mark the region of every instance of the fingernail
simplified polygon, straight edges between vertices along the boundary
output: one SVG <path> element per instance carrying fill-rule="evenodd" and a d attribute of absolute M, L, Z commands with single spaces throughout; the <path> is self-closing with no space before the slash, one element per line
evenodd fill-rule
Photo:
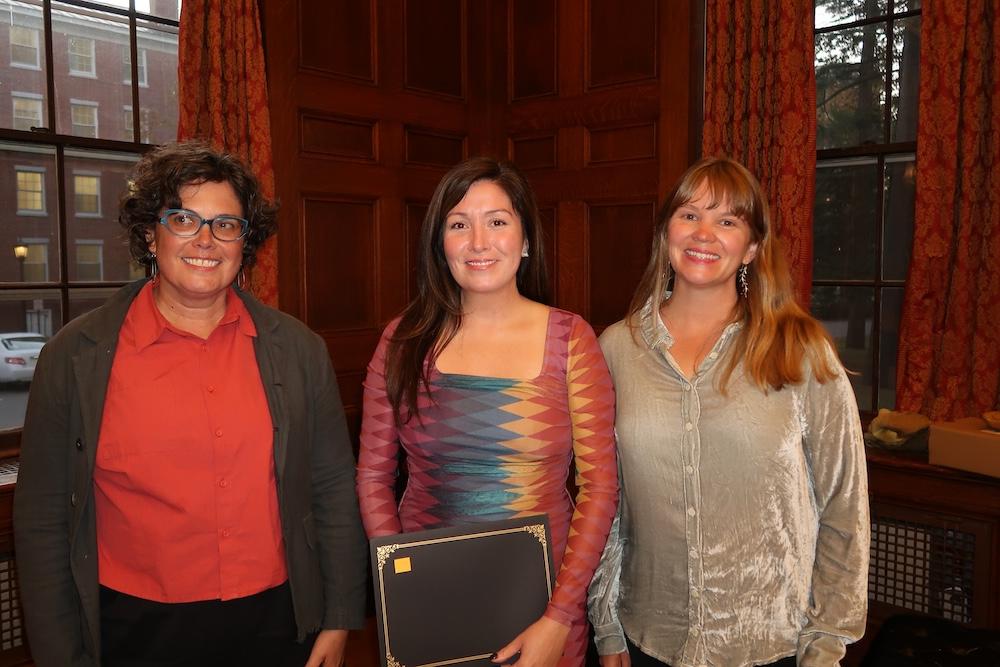
<path fill-rule="evenodd" d="M 489 658 L 491 661 L 496 659 L 497 655 L 497 653 L 495 652 L 491 654 Z"/>

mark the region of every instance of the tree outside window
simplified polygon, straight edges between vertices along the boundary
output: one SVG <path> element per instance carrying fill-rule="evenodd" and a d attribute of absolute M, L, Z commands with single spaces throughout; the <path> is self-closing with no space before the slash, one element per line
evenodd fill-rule
<path fill-rule="evenodd" d="M 28 27 L 13 25 L 9 28 L 10 42 L 10 61 L 12 66 L 33 69 L 40 69 L 39 31 Z"/>
<path fill-rule="evenodd" d="M 22 167 L 16 169 L 17 214 L 45 214 L 44 177 L 44 171 L 36 168 Z"/>
<path fill-rule="evenodd" d="M 846 366 L 857 373 L 851 377 L 861 411 L 872 415 L 880 407 L 894 407 L 898 327 L 912 235 L 914 198 L 920 12 L 918 0 L 815 0 L 815 68 L 817 92 L 817 166 L 814 217 L 814 250 L 812 312 L 828 329 Z"/>
<path fill-rule="evenodd" d="M 101 212 L 100 199 L 100 176 L 92 174 L 74 174 L 73 178 L 75 211 L 78 216 L 99 216 Z"/>
<path fill-rule="evenodd" d="M 82 76 L 96 77 L 95 50 L 95 44 L 93 39 L 72 36 L 67 39 L 68 47 L 69 73 L 73 75 Z"/>

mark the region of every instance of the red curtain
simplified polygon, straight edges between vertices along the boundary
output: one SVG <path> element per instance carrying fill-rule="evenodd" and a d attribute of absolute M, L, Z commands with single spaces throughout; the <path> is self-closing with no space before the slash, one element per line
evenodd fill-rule
<path fill-rule="evenodd" d="M 259 180 L 264 194 L 271 199 L 275 195 L 266 79 L 257 0 L 184 0 L 181 11 L 179 41 L 179 108 L 178 139 L 200 138 L 218 148 L 242 157 L 250 164 Z M 250 277 L 251 290 L 265 303 L 277 306 L 277 266 L 276 241 L 273 237 L 258 253 L 257 262 Z"/>
<path fill-rule="evenodd" d="M 770 203 L 774 228 L 786 252 L 799 304 L 808 306 L 811 289 L 812 263 L 812 229 L 816 152 L 816 121 L 812 0 L 707 0 L 706 12 L 705 114 L 702 155 L 727 155 L 742 162 L 759 178 Z"/>
<path fill-rule="evenodd" d="M 901 320 L 897 378 L 897 408 L 921 412 L 934 420 L 974 416 L 996 407 L 1000 396 L 1000 9 L 994 0 L 936 0 L 923 3 L 914 243 Z"/>

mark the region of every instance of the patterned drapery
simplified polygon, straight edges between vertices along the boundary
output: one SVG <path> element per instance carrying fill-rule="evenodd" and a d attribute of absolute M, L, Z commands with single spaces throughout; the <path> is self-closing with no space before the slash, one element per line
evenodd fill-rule
<path fill-rule="evenodd" d="M 181 13 L 179 38 L 178 93 L 180 111 L 178 139 L 202 139 L 221 149 L 244 158 L 252 167 L 261 184 L 263 193 L 270 198 L 274 196 L 274 179 L 271 148 L 271 139 L 262 37 L 260 29 L 257 0 L 184 0 Z M 251 290 L 265 303 L 277 306 L 277 241 L 272 237 L 258 252 L 257 263 L 250 277 Z"/>
<path fill-rule="evenodd" d="M 760 179 L 770 204 L 774 228 L 786 254 L 799 304 L 808 307 L 811 289 L 812 265 L 812 227 L 815 181 L 816 143 L 816 118 L 812 0 L 707 0 L 706 17 L 705 112 L 702 155 L 727 155 L 742 162 Z"/>
<path fill-rule="evenodd" d="M 995 0 L 937 0 L 923 3 L 914 241 L 901 321 L 897 379 L 897 409 L 918 411 L 934 419 L 960 418 L 995 409 L 1000 399 L 1000 11 Z"/>

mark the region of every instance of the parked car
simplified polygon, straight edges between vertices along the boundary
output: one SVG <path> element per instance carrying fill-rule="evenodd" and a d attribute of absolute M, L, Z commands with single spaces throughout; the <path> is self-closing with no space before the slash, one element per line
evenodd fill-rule
<path fill-rule="evenodd" d="M 46 336 L 37 333 L 27 332 L 14 332 L 12 333 L 0 333 L 0 383 L 31 382 L 37 361 L 41 349 L 48 340 Z"/>

